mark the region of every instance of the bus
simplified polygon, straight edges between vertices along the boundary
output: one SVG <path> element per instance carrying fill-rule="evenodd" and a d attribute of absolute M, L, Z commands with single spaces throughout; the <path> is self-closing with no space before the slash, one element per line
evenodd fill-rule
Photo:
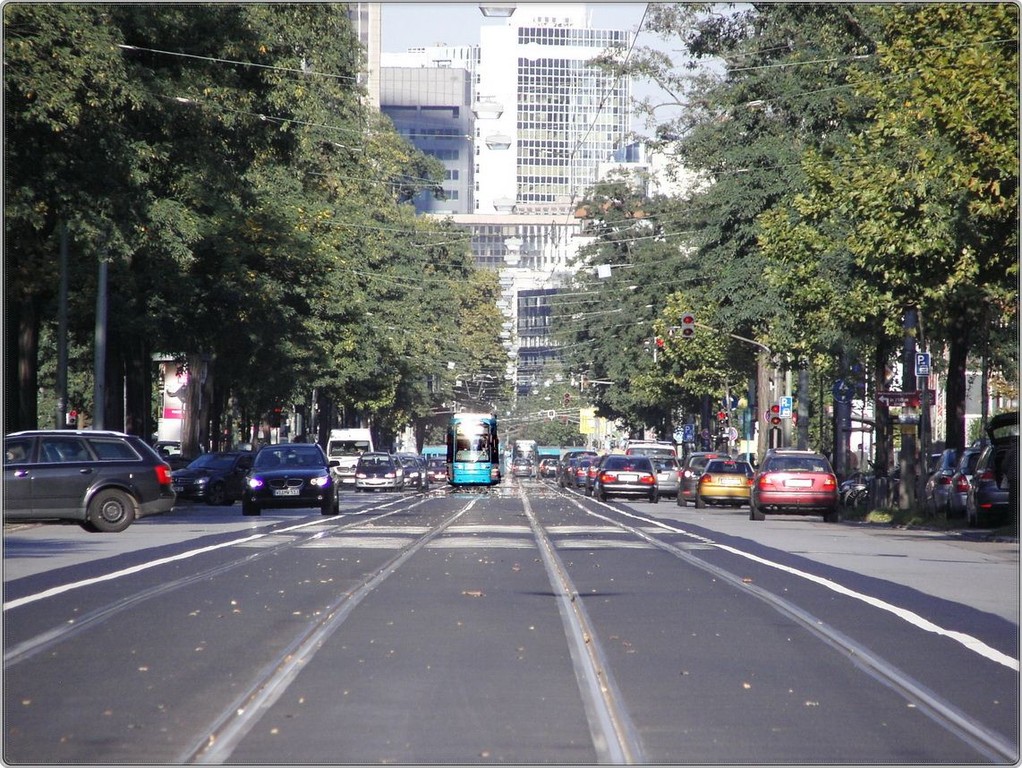
<path fill-rule="evenodd" d="M 448 482 L 454 486 L 485 485 L 491 486 L 501 482 L 500 453 L 496 415 L 486 413 L 458 413 L 451 416 L 447 429 L 446 450 Z"/>

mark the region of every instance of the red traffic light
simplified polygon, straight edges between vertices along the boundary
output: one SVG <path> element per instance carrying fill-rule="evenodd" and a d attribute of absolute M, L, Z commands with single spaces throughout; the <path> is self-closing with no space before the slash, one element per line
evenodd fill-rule
<path fill-rule="evenodd" d="M 688 338 L 694 336 L 695 324 L 695 316 L 691 313 L 684 313 L 681 318 L 681 334 L 683 338 Z"/>
<path fill-rule="evenodd" d="M 769 420 L 771 425 L 776 426 L 781 424 L 780 409 L 780 404 L 774 404 L 770 406 L 769 416 Z"/>

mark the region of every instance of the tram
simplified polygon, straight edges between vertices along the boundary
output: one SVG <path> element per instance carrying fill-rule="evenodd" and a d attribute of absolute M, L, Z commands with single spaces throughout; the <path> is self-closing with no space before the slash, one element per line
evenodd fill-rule
<path fill-rule="evenodd" d="M 499 442 L 496 415 L 485 413 L 457 413 L 452 416 L 448 424 L 446 444 L 447 456 L 448 482 L 454 486 L 483 485 L 492 486 L 501 481 Z"/>

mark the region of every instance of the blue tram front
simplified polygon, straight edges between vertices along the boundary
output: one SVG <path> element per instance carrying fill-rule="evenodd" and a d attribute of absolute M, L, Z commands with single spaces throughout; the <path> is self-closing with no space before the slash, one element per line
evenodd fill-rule
<path fill-rule="evenodd" d="M 452 416 L 447 429 L 447 463 L 449 484 L 456 486 L 477 485 L 494 485 L 501 481 L 499 445 L 496 417 L 492 414 L 474 413 L 459 413 Z"/>

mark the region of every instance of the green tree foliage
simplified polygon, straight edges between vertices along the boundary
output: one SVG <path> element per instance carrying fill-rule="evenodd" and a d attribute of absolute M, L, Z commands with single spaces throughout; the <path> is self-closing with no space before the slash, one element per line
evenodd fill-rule
<path fill-rule="evenodd" d="M 87 6 L 10 4 L 4 7 L 6 183 L 5 325 L 9 351 L 4 367 L 20 409 L 5 409 L 6 429 L 35 425 L 34 372 L 42 368 L 33 339 L 55 320 L 58 227 L 65 222 L 71 234 L 72 365 L 89 369 L 98 258 L 110 262 L 110 369 L 118 376 L 134 370 L 127 410 L 136 416 L 125 427 L 140 434 L 151 431 L 151 353 L 205 354 L 213 366 L 216 388 L 211 418 L 216 426 L 231 401 L 250 425 L 275 405 L 307 402 L 314 388 L 349 416 L 392 421 L 433 408 L 432 392 L 402 382 L 424 380 L 441 329 L 456 322 L 441 295 L 457 288 L 459 312 L 488 303 L 493 288 L 475 277 L 465 235 L 416 219 L 406 202 L 420 190 L 437 188 L 443 167 L 400 140 L 387 119 L 367 109 L 358 80 L 363 58 L 342 4 L 162 5 Z M 491 314 L 480 320 L 468 349 L 498 347 L 499 322 Z M 459 336 L 446 333 L 444 345 L 460 349 Z"/>
<path fill-rule="evenodd" d="M 793 324 L 838 336 L 845 327 L 867 327 L 875 338 L 895 339 L 906 307 L 917 307 L 924 320 L 925 340 L 933 350 L 947 345 L 950 357 L 946 434 L 950 445 L 964 446 L 965 371 L 968 352 L 977 347 L 989 354 L 991 340 L 1017 336 L 1018 9 L 1009 5 L 878 6 L 868 12 L 880 34 L 872 64 L 849 66 L 849 82 L 856 94 L 872 105 L 868 121 L 850 140 L 830 149 L 806 152 L 804 166 L 809 181 L 805 192 L 762 218 L 761 244 L 771 263 L 771 284 L 785 296 Z M 999 358 L 1000 368 L 1017 372 L 1017 352 Z"/>

